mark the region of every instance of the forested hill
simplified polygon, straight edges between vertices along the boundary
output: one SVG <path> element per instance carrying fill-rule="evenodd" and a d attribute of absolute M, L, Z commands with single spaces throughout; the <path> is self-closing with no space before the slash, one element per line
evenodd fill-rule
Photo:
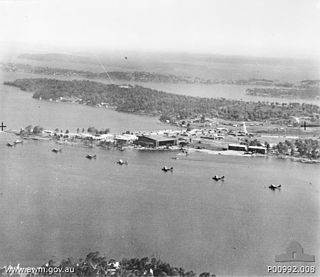
<path fill-rule="evenodd" d="M 71 101 L 89 105 L 105 105 L 115 107 L 117 111 L 133 113 L 140 113 L 161 116 L 161 119 L 169 119 L 171 120 L 188 118 L 194 116 L 203 115 L 211 117 L 217 117 L 230 120 L 250 120 L 287 119 L 291 116 L 313 116 L 320 113 L 319 106 L 308 104 L 301 104 L 297 103 L 285 104 L 262 102 L 249 102 L 220 98 L 218 99 L 187 96 L 168 93 L 136 85 L 123 85 L 105 84 L 97 82 L 84 80 L 77 80 L 67 81 L 52 79 L 39 78 L 37 79 L 19 79 L 12 82 L 6 82 L 3 84 L 17 87 L 25 91 L 33 92 L 33 98 L 57 101 L 64 99 Z"/>

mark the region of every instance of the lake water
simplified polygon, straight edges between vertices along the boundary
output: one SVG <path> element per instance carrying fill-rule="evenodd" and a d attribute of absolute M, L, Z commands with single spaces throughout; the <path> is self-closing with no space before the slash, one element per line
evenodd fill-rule
<path fill-rule="evenodd" d="M 99 251 L 110 258 L 156 256 L 172 264 L 199 272 L 210 271 L 220 275 L 267 275 L 267 265 L 275 265 L 274 256 L 283 253 L 292 240 L 300 241 L 306 253 L 315 255 L 318 261 L 320 247 L 319 226 L 319 166 L 298 163 L 270 158 L 248 158 L 195 153 L 177 160 L 172 160 L 173 153 L 150 153 L 134 151 L 121 152 L 94 148 L 63 146 L 62 154 L 52 154 L 51 149 L 57 146 L 52 142 L 28 141 L 11 149 L 4 144 L 17 138 L 0 132 L 0 214 L 2 225 L 0 231 L 0 265 L 15 263 L 29 264 L 43 262 L 51 258 L 55 259 L 84 256 L 91 251 Z M 47 128 L 73 129 L 91 126 L 110 128 L 114 131 L 141 129 L 146 130 L 167 128 L 153 118 L 120 113 L 113 111 L 63 103 L 51 103 L 32 99 L 31 94 L 0 85 L 0 120 L 13 129 L 32 124 L 40 124 Z M 271 183 L 284 185 L 282 191 L 271 191 L 265 187 Z M 226 180 L 222 183 L 211 180 L 212 175 L 226 175 Z M 163 165 L 174 166 L 174 173 L 163 173 L 160 169 Z M 115 162 L 120 158 L 129 160 L 129 166 L 118 166 Z M 98 159 L 90 161 L 84 157 L 88 154 L 96 154 Z"/>
<path fill-rule="evenodd" d="M 219 98 L 235 99 L 237 100 L 252 101 L 256 102 L 260 101 L 264 101 L 284 103 L 296 102 L 301 103 L 306 103 L 320 105 L 320 100 L 300 99 L 277 98 L 273 97 L 265 97 L 246 95 L 246 89 L 259 87 L 260 86 L 248 85 L 231 85 L 213 84 L 215 85 L 196 84 L 192 85 L 188 84 L 170 84 L 148 83 L 139 83 L 143 86 L 152 88 L 163 91 L 177 94 L 188 95 L 196 97 Z"/>

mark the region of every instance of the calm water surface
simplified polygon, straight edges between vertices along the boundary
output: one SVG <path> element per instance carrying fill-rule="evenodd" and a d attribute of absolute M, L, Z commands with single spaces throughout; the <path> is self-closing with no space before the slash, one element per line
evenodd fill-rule
<path fill-rule="evenodd" d="M 115 258 L 152 255 L 163 258 L 175 264 L 198 271 L 210 270 L 219 274 L 265 274 L 267 265 L 274 265 L 274 255 L 283 252 L 291 240 L 297 240 L 311 253 L 315 253 L 319 247 L 319 189 L 318 166 L 296 163 L 268 158 L 245 158 L 194 153 L 179 160 L 172 160 L 173 153 L 156 154 L 133 151 L 122 152 L 78 147 L 64 147 L 61 155 L 55 155 L 50 151 L 55 145 L 51 142 L 27 142 L 12 149 L 4 146 L 6 139 L 1 135 L 1 183 L 0 214 L 2 221 L 0 241 L 0 262 L 16 261 L 23 263 L 43 261 L 47 258 L 85 255 L 89 251 L 97 250 Z M 265 187 L 271 183 L 283 184 L 282 191 L 271 191 Z M 227 176 L 225 183 L 216 183 L 210 179 L 215 174 Z M 174 173 L 165 174 L 160 169 L 165 164 L 174 167 Z M 115 162 L 120 158 L 129 159 L 129 166 L 118 166 Z M 87 153 L 98 155 L 97 160 L 90 161 L 84 158 Z"/>

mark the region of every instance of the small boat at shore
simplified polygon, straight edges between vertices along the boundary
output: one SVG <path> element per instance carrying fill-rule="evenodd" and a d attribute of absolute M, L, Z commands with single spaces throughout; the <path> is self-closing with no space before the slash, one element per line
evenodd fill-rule
<path fill-rule="evenodd" d="M 121 159 L 117 162 L 117 164 L 122 165 L 128 165 L 128 161 L 127 160 L 125 161 Z"/>
<path fill-rule="evenodd" d="M 13 147 L 17 145 L 18 144 L 22 144 L 23 142 L 23 140 L 17 140 L 11 143 L 12 142 L 9 142 L 7 144 L 8 147 Z"/>
<path fill-rule="evenodd" d="M 92 155 L 88 154 L 87 156 L 86 154 L 86 158 L 91 160 L 92 159 L 96 159 L 96 155 Z"/>
<path fill-rule="evenodd" d="M 173 167 L 167 168 L 169 167 L 165 166 L 164 167 L 163 166 L 161 170 L 165 172 L 166 172 L 170 171 L 173 172 Z"/>
<path fill-rule="evenodd" d="M 51 150 L 53 151 L 51 152 L 56 153 L 62 153 L 62 149 L 57 149 L 55 148 Z"/>
<path fill-rule="evenodd" d="M 211 178 L 216 181 L 222 180 L 223 181 L 225 177 L 225 176 L 218 177 L 220 176 L 216 175 Z"/>
<path fill-rule="evenodd" d="M 278 190 L 276 189 L 281 190 L 281 184 L 277 185 L 278 186 L 271 184 L 268 188 L 272 190 Z"/>

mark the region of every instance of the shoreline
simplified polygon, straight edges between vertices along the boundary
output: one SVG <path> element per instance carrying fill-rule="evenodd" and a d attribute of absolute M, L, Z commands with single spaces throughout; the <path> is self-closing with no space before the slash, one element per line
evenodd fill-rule
<path fill-rule="evenodd" d="M 40 134 L 42 135 L 26 135 L 24 136 L 19 134 L 19 131 L 15 130 L 8 130 L 0 132 L 0 133 L 11 134 L 20 137 L 22 141 L 26 140 L 41 141 L 52 141 L 59 145 L 64 145 L 71 146 L 92 148 L 97 147 L 104 148 L 109 150 L 113 149 L 121 151 L 130 150 L 142 151 L 149 152 L 180 152 L 172 159 L 179 159 L 179 156 L 187 156 L 193 153 L 199 153 L 211 155 L 217 155 L 238 157 L 261 158 L 272 158 L 284 160 L 289 160 L 293 162 L 298 162 L 306 164 L 320 164 L 320 160 L 313 159 L 309 159 L 304 157 L 295 157 L 287 155 L 273 154 L 269 153 L 265 154 L 261 154 L 257 153 L 246 154 L 245 151 L 227 150 L 222 150 L 200 149 L 193 147 L 184 147 L 176 146 L 152 148 L 143 147 L 132 144 L 125 145 L 111 144 L 106 145 L 100 144 L 91 140 L 91 141 L 86 138 L 80 138 L 76 141 L 65 139 L 61 141 L 59 136 L 57 140 L 55 136 Z M 116 137 L 118 134 L 109 134 L 112 136 Z M 15 141 L 14 143 L 8 146 L 15 146 Z"/>
<path fill-rule="evenodd" d="M 271 158 L 285 160 L 289 160 L 293 162 L 298 162 L 308 164 L 320 164 L 320 160 L 309 159 L 301 157 L 296 157 L 281 155 L 277 155 L 265 154 L 265 155 L 257 153 L 253 154 L 245 154 L 245 152 L 241 151 L 226 150 L 224 151 L 218 151 L 206 149 L 196 149 L 192 148 L 190 152 L 197 152 L 204 153 L 212 155 L 221 155 L 239 157 L 260 158 Z"/>

